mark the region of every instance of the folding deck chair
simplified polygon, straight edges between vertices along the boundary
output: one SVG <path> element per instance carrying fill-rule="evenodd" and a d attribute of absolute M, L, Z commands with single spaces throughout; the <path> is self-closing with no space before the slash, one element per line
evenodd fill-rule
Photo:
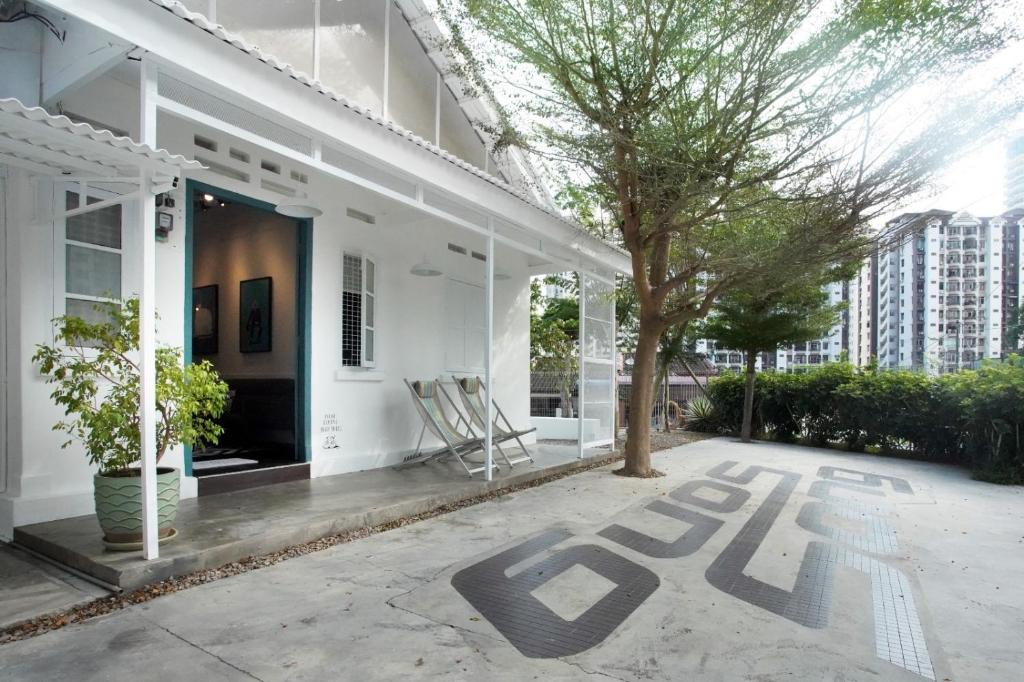
<path fill-rule="evenodd" d="M 496 402 L 492 400 L 494 411 L 493 436 L 495 445 L 511 469 L 516 464 L 528 461 L 532 464 L 533 460 L 520 437 L 536 430 L 535 428 L 515 430 Z M 484 394 L 486 390 L 480 377 L 466 378 L 461 378 L 453 376 L 463 403 L 473 423 L 479 431 L 486 433 L 486 415 L 487 411 Z M 514 439 L 525 455 L 516 459 L 510 459 L 498 444 Z"/>
<path fill-rule="evenodd" d="M 438 382 L 430 380 L 409 382 L 404 380 L 411 393 L 418 412 L 424 422 L 415 451 L 411 454 L 406 456 L 396 469 L 418 463 L 426 463 L 432 460 L 442 460 L 455 457 L 471 477 L 475 473 L 487 470 L 486 463 L 476 467 L 470 467 L 465 460 L 465 456 L 484 449 L 484 438 L 476 436 L 469 422 L 456 410 L 458 417 L 454 426 L 438 401 L 438 395 L 444 395 L 454 407 L 454 402 L 441 390 Z M 421 448 L 424 435 L 428 430 L 442 441 L 445 446 L 433 450 L 425 451 Z M 465 422 L 467 434 L 460 432 L 458 425 Z M 492 463 L 492 467 L 496 469 L 497 465 Z"/>

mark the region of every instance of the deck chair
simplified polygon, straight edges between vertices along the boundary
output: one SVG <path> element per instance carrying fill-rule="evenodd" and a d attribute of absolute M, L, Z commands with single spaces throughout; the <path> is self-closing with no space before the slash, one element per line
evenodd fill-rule
<path fill-rule="evenodd" d="M 533 459 L 521 440 L 521 436 L 531 433 L 537 429 L 533 428 L 519 430 L 515 430 L 496 402 L 492 400 L 494 411 L 493 436 L 495 445 L 511 469 L 515 464 L 528 461 L 532 463 Z M 461 378 L 453 376 L 463 403 L 471 420 L 479 432 L 486 433 L 486 392 L 483 382 L 479 377 Z M 515 439 L 524 455 L 511 460 L 500 447 L 499 444 Z"/>
<path fill-rule="evenodd" d="M 426 463 L 432 460 L 444 460 L 453 457 L 458 460 L 470 476 L 486 470 L 486 464 L 473 467 L 469 466 L 464 458 L 468 455 L 484 449 L 484 439 L 476 435 L 468 421 L 460 413 L 454 426 L 442 407 L 439 397 L 442 393 L 437 382 L 429 380 L 411 382 L 404 380 L 411 393 L 418 412 L 423 421 L 423 425 L 415 451 L 411 454 L 406 456 L 396 468 L 401 468 L 418 463 Z M 431 450 L 422 450 L 423 437 L 428 430 L 444 443 L 443 447 Z M 459 424 L 465 422 L 466 435 L 459 430 Z M 497 468 L 497 464 L 492 464 L 493 468 Z"/>

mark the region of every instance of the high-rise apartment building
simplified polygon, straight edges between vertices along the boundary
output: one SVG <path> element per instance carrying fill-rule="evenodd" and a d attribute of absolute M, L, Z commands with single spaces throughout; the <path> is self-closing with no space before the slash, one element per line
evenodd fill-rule
<path fill-rule="evenodd" d="M 1009 210 L 1024 208 L 1024 131 L 1011 138 L 1007 148 L 1007 162 L 1006 195 L 1007 206 Z"/>
<path fill-rule="evenodd" d="M 1021 303 L 1021 243 L 1024 209 L 993 217 L 979 217 L 936 210 L 902 215 L 887 226 L 892 230 L 898 226 L 902 236 L 897 244 L 873 256 L 869 275 L 861 285 L 874 287 L 869 296 L 861 289 L 860 324 L 870 323 L 872 348 L 868 351 L 877 358 L 880 368 L 904 368 L 940 373 L 976 366 L 984 358 L 1001 358 L 1005 353 L 1003 329 Z"/>

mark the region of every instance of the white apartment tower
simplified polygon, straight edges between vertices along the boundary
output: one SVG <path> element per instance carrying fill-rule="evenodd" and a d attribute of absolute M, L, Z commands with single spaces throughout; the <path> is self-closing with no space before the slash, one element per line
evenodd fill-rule
<path fill-rule="evenodd" d="M 1020 294 L 1023 210 L 988 218 L 934 210 L 923 213 L 905 214 L 889 224 L 891 230 L 898 224 L 903 235 L 896 245 L 873 256 L 866 285 L 876 287 L 871 306 L 861 306 L 861 322 L 869 322 L 874 329 L 872 355 L 877 357 L 880 368 L 920 369 L 935 374 L 976 366 L 984 358 L 1000 358 L 1004 353 L 1003 330 L 1007 320 L 1021 303 Z"/>
<path fill-rule="evenodd" d="M 1007 163 L 1006 194 L 1007 206 L 1010 210 L 1024 208 L 1024 131 L 1011 138 L 1007 148 Z"/>

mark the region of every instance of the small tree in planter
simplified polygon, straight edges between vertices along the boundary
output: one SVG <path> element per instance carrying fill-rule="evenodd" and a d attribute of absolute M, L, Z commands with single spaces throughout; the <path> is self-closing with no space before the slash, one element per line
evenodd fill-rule
<path fill-rule="evenodd" d="M 96 510 L 108 547 L 130 549 L 141 543 L 141 470 L 131 465 L 139 461 L 141 446 L 139 405 L 140 370 L 136 355 L 139 349 L 139 301 L 135 297 L 123 303 L 96 304 L 95 309 L 106 316 L 106 321 L 93 323 L 72 315 L 55 318 L 55 344 L 38 346 L 33 359 L 54 389 L 51 398 L 65 410 L 65 418 L 53 426 L 72 437 L 61 446 L 66 448 L 77 440 L 83 444 L 90 463 L 99 467 L 94 477 Z M 167 450 L 183 443 L 193 446 L 216 442 L 223 430 L 216 421 L 223 412 L 229 390 L 208 361 L 183 366 L 180 348 L 162 347 L 156 349 L 156 459 L 158 463 Z M 160 467 L 157 472 L 160 538 L 175 535 L 173 526 L 179 499 L 179 472 L 174 468 Z"/>

